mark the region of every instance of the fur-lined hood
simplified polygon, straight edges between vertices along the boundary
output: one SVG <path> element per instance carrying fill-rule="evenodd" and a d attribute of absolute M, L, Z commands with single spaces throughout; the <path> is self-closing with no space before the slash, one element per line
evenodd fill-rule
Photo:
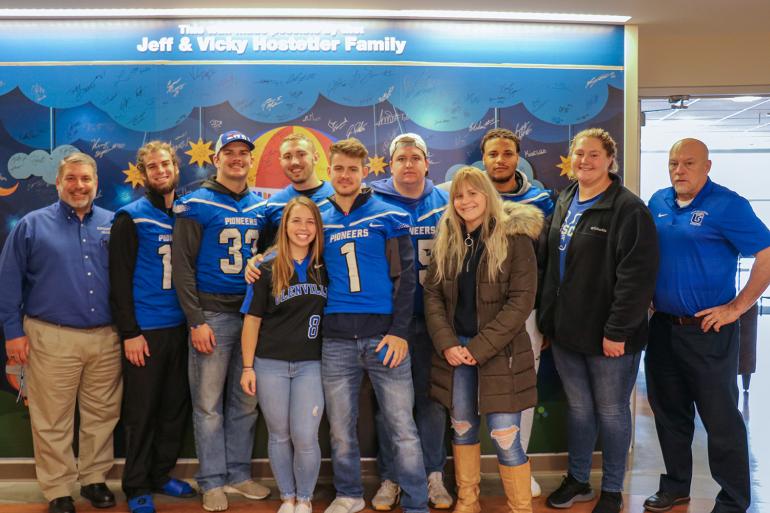
<path fill-rule="evenodd" d="M 537 240 L 540 235 L 544 222 L 544 217 L 542 211 L 537 207 L 527 204 L 508 201 L 503 201 L 504 219 L 506 231 L 506 235 L 517 235 L 522 234 L 527 236 L 532 239 Z"/>

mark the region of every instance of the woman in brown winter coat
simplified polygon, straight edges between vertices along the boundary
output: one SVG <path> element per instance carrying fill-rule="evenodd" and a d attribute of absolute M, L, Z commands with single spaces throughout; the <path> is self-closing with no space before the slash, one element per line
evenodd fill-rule
<path fill-rule="evenodd" d="M 437 352 L 433 357 L 431 395 L 450 409 L 453 429 L 453 448 L 458 495 L 455 513 L 477 513 L 481 510 L 479 502 L 480 460 L 479 432 L 480 415 L 484 413 L 498 457 L 500 473 L 511 512 L 531 512 L 530 467 L 519 438 L 520 412 L 536 404 L 536 378 L 533 355 L 525 324 L 534 304 L 537 281 L 536 262 L 532 239 L 538 238 L 543 222 L 540 209 L 527 205 L 502 202 L 485 172 L 473 167 L 465 167 L 458 171 L 452 182 L 449 205 L 439 224 L 425 286 L 426 323 Z"/>

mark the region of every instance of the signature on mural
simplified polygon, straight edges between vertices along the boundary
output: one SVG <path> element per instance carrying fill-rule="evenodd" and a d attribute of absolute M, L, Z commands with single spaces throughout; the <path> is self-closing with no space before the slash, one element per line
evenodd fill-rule
<path fill-rule="evenodd" d="M 531 134 L 533 129 L 531 121 L 528 121 L 523 123 L 517 124 L 513 131 L 519 139 L 523 139 L 527 136 Z"/>
<path fill-rule="evenodd" d="M 543 148 L 541 148 L 541 149 L 525 151 L 524 154 L 525 158 L 527 158 L 544 155 L 547 154 L 547 150 Z"/>
<path fill-rule="evenodd" d="M 39 84 L 34 84 L 31 89 L 33 96 L 34 101 L 39 102 L 46 98 L 47 96 L 45 88 Z"/>
<path fill-rule="evenodd" d="M 608 72 L 610 73 L 605 73 L 591 79 L 586 82 L 585 88 L 591 88 L 599 82 L 606 79 L 615 78 L 615 72 Z"/>
<path fill-rule="evenodd" d="M 332 132 L 336 132 L 344 127 L 348 122 L 347 118 L 345 117 L 344 119 L 339 121 L 331 120 L 328 121 L 327 125 Z"/>
<path fill-rule="evenodd" d="M 316 122 L 321 120 L 322 119 L 313 112 L 310 112 L 303 117 L 303 123 L 312 122 Z"/>
<path fill-rule="evenodd" d="M 213 119 L 209 121 L 209 125 L 214 129 L 220 129 L 223 125 L 223 121 L 221 120 Z"/>
<path fill-rule="evenodd" d="M 182 79 L 179 78 L 173 81 L 167 81 L 166 89 L 167 93 L 168 93 L 174 97 L 177 97 L 181 91 L 185 87 L 185 83 L 180 83 Z"/>
<path fill-rule="evenodd" d="M 407 121 L 409 118 L 405 113 L 399 112 L 395 110 L 391 111 L 386 109 L 379 110 L 379 116 L 377 120 L 375 125 L 378 127 L 385 125 L 396 123 L 398 121 Z"/>
<path fill-rule="evenodd" d="M 470 125 L 468 129 L 469 132 L 484 130 L 488 129 L 490 127 L 494 126 L 495 122 L 494 118 L 488 118 L 490 119 L 475 122 Z"/>
<path fill-rule="evenodd" d="M 126 147 L 125 143 L 114 143 L 107 141 L 102 142 L 100 138 L 96 138 L 91 141 L 91 150 L 95 158 L 100 158 L 112 151 L 116 149 L 122 149 Z"/>
<path fill-rule="evenodd" d="M 379 97 L 378 102 L 383 102 L 389 99 L 394 91 L 395 87 L 396 86 L 390 86 L 386 92 L 381 96 Z"/>
<path fill-rule="evenodd" d="M 269 111 L 281 104 L 283 100 L 283 96 L 279 96 L 275 98 L 268 98 L 263 102 L 261 106 L 263 111 Z"/>
<path fill-rule="evenodd" d="M 349 126 L 347 132 L 347 137 L 350 137 L 354 135 L 365 131 L 368 124 L 364 121 L 357 121 Z"/>

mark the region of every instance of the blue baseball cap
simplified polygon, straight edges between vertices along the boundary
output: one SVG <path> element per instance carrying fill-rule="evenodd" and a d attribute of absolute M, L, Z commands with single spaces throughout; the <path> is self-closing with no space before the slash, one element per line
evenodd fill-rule
<path fill-rule="evenodd" d="M 215 147 L 215 154 L 218 154 L 221 149 L 228 144 L 235 142 L 243 142 L 248 145 L 251 150 L 253 150 L 255 146 L 254 145 L 250 138 L 241 132 L 236 130 L 228 131 L 221 134 L 217 140 Z"/>

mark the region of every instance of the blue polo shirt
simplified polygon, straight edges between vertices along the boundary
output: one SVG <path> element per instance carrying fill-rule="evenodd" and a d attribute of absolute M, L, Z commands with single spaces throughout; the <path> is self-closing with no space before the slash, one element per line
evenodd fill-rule
<path fill-rule="evenodd" d="M 76 328 L 88 328 L 111 324 L 112 320 L 109 302 L 108 243 L 113 212 L 95 206 L 81 221 L 73 209 L 62 200 L 49 206 L 29 213 L 18 222 L 7 239 L 0 258 L 0 280 L 2 287 L 0 298 L 0 317 L 7 339 L 24 336 L 22 321 L 24 314 L 44 321 Z"/>
<path fill-rule="evenodd" d="M 748 201 L 729 189 L 714 183 L 709 178 L 703 188 L 688 206 L 680 208 L 676 203 L 674 190 L 670 187 L 656 192 L 649 201 L 649 208 L 656 224 L 660 248 L 660 264 L 653 302 L 656 310 L 678 316 L 691 316 L 704 309 L 725 304 L 735 298 L 737 260 L 739 256 L 749 257 L 770 246 L 770 232 L 753 211 Z"/>

